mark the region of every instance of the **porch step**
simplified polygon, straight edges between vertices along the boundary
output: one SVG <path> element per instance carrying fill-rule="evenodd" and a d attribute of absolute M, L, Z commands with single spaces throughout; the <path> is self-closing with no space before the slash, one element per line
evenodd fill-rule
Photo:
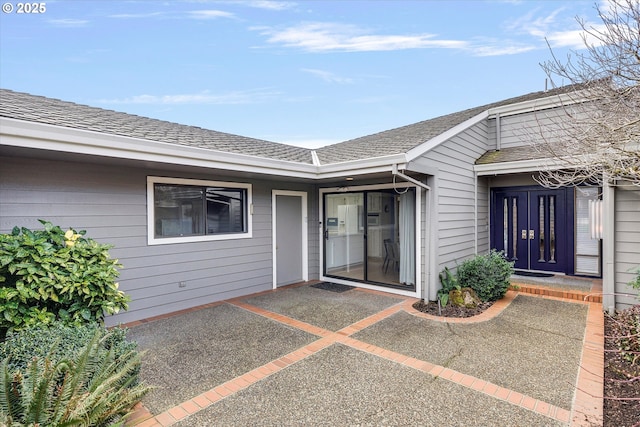
<path fill-rule="evenodd" d="M 550 286 L 526 283 L 521 283 L 518 281 L 512 279 L 510 289 L 519 292 L 560 298 L 573 300 L 593 302 L 598 303 L 602 303 L 602 291 L 594 284 L 590 291 L 576 289 L 556 288 Z"/>

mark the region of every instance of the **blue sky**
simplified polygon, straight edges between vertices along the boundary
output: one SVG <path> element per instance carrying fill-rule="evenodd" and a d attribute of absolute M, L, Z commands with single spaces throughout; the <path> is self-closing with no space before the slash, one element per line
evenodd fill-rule
<path fill-rule="evenodd" d="M 569 49 L 583 48 L 576 16 L 596 25 L 600 24 L 594 1 L 498 1 L 375 1 L 223 1 L 89 1 L 45 1 L 43 14 L 17 14 L 17 2 L 8 2 L 14 11 L 0 14 L 0 87 L 236 134 L 313 148 L 362 136 L 519 95 L 545 89 L 545 75 L 539 64 L 551 58 L 545 37 L 557 55 L 564 57 Z"/>

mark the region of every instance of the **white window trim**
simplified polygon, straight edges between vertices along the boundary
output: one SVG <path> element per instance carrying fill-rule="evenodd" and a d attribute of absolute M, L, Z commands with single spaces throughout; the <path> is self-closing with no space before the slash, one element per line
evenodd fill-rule
<path fill-rule="evenodd" d="M 147 223 L 148 245 L 157 245 L 183 243 L 213 241 L 252 238 L 252 221 L 253 215 L 252 192 L 252 185 L 247 183 L 202 180 L 151 176 L 147 176 Z M 247 232 L 227 234 L 156 238 L 154 226 L 155 222 L 155 209 L 154 186 L 156 183 L 201 186 L 208 186 L 246 189 L 247 193 Z"/>

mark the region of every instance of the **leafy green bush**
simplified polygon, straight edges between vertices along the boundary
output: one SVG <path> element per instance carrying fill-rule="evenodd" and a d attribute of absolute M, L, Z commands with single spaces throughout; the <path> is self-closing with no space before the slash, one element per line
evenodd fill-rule
<path fill-rule="evenodd" d="M 55 322 L 49 325 L 43 324 L 8 333 L 4 342 L 0 344 L 0 361 L 9 358 L 8 365 L 11 371 L 24 371 L 34 357 L 41 359 L 47 357 L 55 364 L 67 358 L 76 356 L 97 333 L 103 342 L 104 351 L 112 351 L 116 358 L 137 349 L 137 343 L 126 340 L 126 328 L 114 328 L 108 331 L 102 326 L 95 323 L 89 323 L 78 326 L 67 325 L 61 322 Z"/>
<path fill-rule="evenodd" d="M 136 403 L 148 392 L 149 388 L 143 385 L 132 385 L 136 378 L 135 373 L 140 364 L 140 354 L 135 350 L 117 356 L 114 351 L 107 350 L 105 346 L 108 336 L 104 336 L 98 329 L 77 355 L 56 361 L 48 357 L 34 357 L 24 371 L 12 371 L 9 367 L 9 358 L 3 361 L 0 371 L 0 424 L 10 426 L 32 425 L 53 426 L 103 426 L 120 425 Z M 56 343 L 49 349 L 52 354 L 60 353 Z"/>
<path fill-rule="evenodd" d="M 448 303 L 450 291 L 455 290 L 460 290 L 461 288 L 457 278 L 446 266 L 439 276 L 442 285 L 441 289 L 439 289 L 437 293 L 438 297 L 441 307 L 445 307 Z"/>
<path fill-rule="evenodd" d="M 465 261 L 457 268 L 457 276 L 461 287 L 471 287 L 482 301 L 493 301 L 503 298 L 510 284 L 509 279 L 513 272 L 513 262 L 510 262 L 505 259 L 502 252 L 491 250 L 487 255 L 478 255 L 471 259 Z"/>
<path fill-rule="evenodd" d="M 127 309 L 130 298 L 118 289 L 118 285 L 115 281 L 119 274 L 117 268 L 121 265 L 109 256 L 110 245 L 100 244 L 93 240 L 84 237 L 85 231 L 76 232 L 71 229 L 65 232 L 60 227 L 41 220 L 45 229 L 33 231 L 26 228 L 14 227 L 11 234 L 0 234 L 0 337 L 8 330 L 19 329 L 41 323 L 48 324 L 57 319 L 76 325 L 91 321 L 102 321 L 104 315 L 116 313 L 121 309 Z"/>

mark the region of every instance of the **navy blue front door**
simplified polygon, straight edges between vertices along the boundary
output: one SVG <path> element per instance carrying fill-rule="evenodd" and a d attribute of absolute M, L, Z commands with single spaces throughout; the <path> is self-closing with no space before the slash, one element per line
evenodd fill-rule
<path fill-rule="evenodd" d="M 492 199 L 491 244 L 493 248 L 504 251 L 506 257 L 513 262 L 516 269 L 570 273 L 569 268 L 573 263 L 573 245 L 570 244 L 573 231 L 572 200 L 567 199 L 567 190 L 554 190 L 537 187 L 521 188 L 492 189 Z"/>

